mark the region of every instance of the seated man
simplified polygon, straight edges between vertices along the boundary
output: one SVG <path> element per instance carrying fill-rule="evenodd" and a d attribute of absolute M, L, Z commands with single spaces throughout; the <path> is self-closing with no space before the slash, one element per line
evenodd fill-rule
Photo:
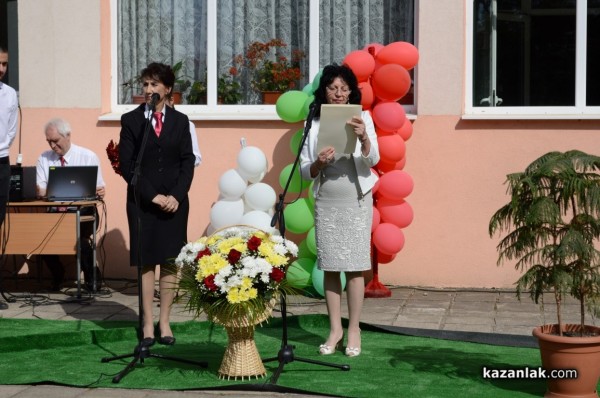
<path fill-rule="evenodd" d="M 45 127 L 45 137 L 51 149 L 42 153 L 38 160 L 36 168 L 36 181 L 38 198 L 46 196 L 49 170 L 50 166 L 98 166 L 97 185 L 96 193 L 99 198 L 103 198 L 105 193 L 105 186 L 102 176 L 99 159 L 93 151 L 71 143 L 71 127 L 66 121 L 57 118 L 49 121 Z M 93 232 L 93 222 L 82 222 L 80 226 L 81 266 L 84 274 L 85 286 L 90 291 L 94 291 L 93 280 L 93 251 L 91 239 Z M 52 290 L 59 290 L 64 278 L 64 268 L 57 255 L 43 255 L 44 261 L 52 273 Z M 82 213 L 97 216 L 95 208 L 83 208 Z M 101 274 L 96 265 L 96 288 L 100 286 Z M 52 208 L 51 211 L 69 211 L 63 208 Z"/>

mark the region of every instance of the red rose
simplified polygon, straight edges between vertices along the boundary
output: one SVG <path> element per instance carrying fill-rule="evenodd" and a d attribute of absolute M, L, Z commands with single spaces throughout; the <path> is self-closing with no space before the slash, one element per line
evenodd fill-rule
<path fill-rule="evenodd" d="M 250 251 L 254 251 L 258 250 L 259 246 L 261 245 L 262 241 L 261 239 L 255 236 L 253 236 L 248 240 L 247 245 L 247 246 Z"/>
<path fill-rule="evenodd" d="M 196 258 L 196 262 L 204 256 L 212 254 L 208 248 L 206 248 L 203 250 L 198 252 Z"/>
<path fill-rule="evenodd" d="M 284 271 L 279 268 L 275 267 L 273 267 L 270 273 L 270 279 L 276 282 L 280 282 L 285 276 L 285 275 Z"/>
<path fill-rule="evenodd" d="M 204 280 L 204 285 L 211 291 L 216 291 L 218 288 L 214 281 L 215 277 L 215 275 L 208 275 Z"/>
<path fill-rule="evenodd" d="M 229 264 L 233 265 L 237 263 L 239 260 L 241 256 L 241 252 L 238 251 L 234 249 L 231 249 L 227 256 L 227 261 L 228 259 Z"/>

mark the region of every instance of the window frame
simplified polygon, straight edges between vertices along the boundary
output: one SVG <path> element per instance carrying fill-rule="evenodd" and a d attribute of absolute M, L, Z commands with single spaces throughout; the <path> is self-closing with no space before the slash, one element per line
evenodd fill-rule
<path fill-rule="evenodd" d="M 466 2 L 466 26 L 465 39 L 466 46 L 465 57 L 465 100 L 462 118 L 467 119 L 585 119 L 600 119 L 600 106 L 586 106 L 587 49 L 586 45 L 587 37 L 587 15 L 588 7 L 587 0 L 576 0 L 576 42 L 575 69 L 576 73 L 575 82 L 575 106 L 528 106 L 518 107 L 514 106 L 480 107 L 473 106 L 473 90 L 474 38 L 473 34 L 474 24 L 474 0 Z"/>
<path fill-rule="evenodd" d="M 217 4 L 218 0 L 207 0 L 207 77 L 207 104 L 188 105 L 184 104 L 177 105 L 177 109 L 187 115 L 192 120 L 281 120 L 276 112 L 275 105 L 266 105 L 262 104 L 254 105 L 239 104 L 233 105 L 217 105 Z M 117 87 L 118 67 L 117 39 L 118 35 L 117 0 L 111 0 L 111 88 L 110 93 L 111 113 L 101 116 L 99 120 L 119 120 L 121 114 L 128 112 L 136 108 L 140 104 L 119 104 Z M 309 76 L 314 77 L 320 71 L 319 60 L 319 0 L 309 0 L 309 52 L 308 56 Z M 415 92 L 413 105 L 403 105 L 407 115 L 416 111 L 416 87 L 412 87 Z M 413 25 L 415 41 L 417 41 L 416 28 L 417 14 L 415 10 Z M 415 69 L 415 81 L 412 86 L 416 86 L 416 76 L 417 72 Z M 417 6 L 419 0 L 413 0 Z"/>

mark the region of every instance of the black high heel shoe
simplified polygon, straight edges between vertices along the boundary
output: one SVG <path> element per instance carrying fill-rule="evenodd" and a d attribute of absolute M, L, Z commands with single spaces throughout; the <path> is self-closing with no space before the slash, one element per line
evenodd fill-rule
<path fill-rule="evenodd" d="M 161 336 L 160 333 L 161 335 L 159 324 L 157 324 L 155 328 L 155 335 L 159 336 L 158 342 L 162 345 L 167 345 L 171 346 L 175 344 L 176 340 L 177 339 L 172 336 Z"/>

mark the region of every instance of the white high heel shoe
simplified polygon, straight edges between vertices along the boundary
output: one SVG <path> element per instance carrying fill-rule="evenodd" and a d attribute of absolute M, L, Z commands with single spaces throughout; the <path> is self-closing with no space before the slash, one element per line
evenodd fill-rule
<path fill-rule="evenodd" d="M 361 352 L 361 348 L 359 347 L 346 347 L 345 351 L 345 355 L 349 357 L 354 357 L 359 356 Z"/>
<path fill-rule="evenodd" d="M 325 344 L 321 344 L 319 347 L 319 354 L 324 355 L 330 355 L 335 353 L 336 349 L 341 351 L 343 347 L 344 334 L 342 336 L 335 346 L 330 346 Z"/>
<path fill-rule="evenodd" d="M 353 347 L 347 346 L 345 350 L 345 355 L 349 357 L 355 357 L 360 355 L 361 353 L 361 347 Z M 360 335 L 360 329 L 359 331 L 359 337 Z"/>

